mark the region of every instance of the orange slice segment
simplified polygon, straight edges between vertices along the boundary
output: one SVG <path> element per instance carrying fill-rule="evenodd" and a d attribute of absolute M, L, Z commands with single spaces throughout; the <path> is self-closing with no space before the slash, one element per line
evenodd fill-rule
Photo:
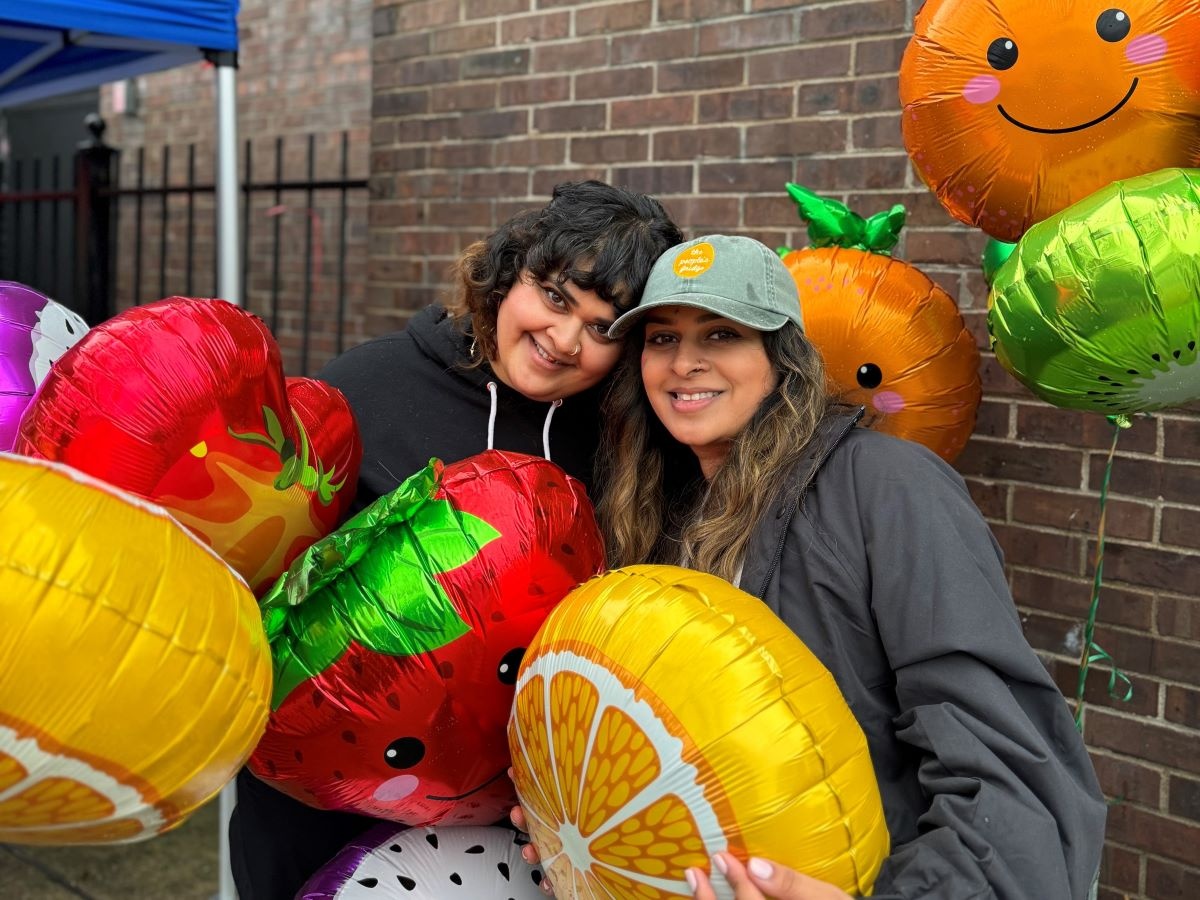
<path fill-rule="evenodd" d="M 669 728 L 649 698 L 641 697 L 614 672 L 570 651 L 547 651 L 523 668 L 510 729 L 514 746 L 514 778 L 531 826 L 531 833 L 558 897 L 603 900 L 618 897 L 658 900 L 690 896 L 683 874 L 688 867 L 706 868 L 713 852 L 728 849 L 714 805 L 727 807 L 716 778 L 689 760 L 677 724 Z"/>

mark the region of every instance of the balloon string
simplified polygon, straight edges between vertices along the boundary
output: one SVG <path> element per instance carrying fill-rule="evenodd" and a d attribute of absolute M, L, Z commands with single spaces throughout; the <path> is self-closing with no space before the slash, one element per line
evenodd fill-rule
<path fill-rule="evenodd" d="M 1116 449 L 1121 431 L 1131 426 L 1127 416 L 1113 416 L 1108 419 L 1115 426 L 1100 491 L 1097 540 L 1091 601 L 1086 622 L 1080 661 L 1076 698 L 1075 725 L 1082 732 L 1083 728 L 1084 690 L 1089 667 L 1092 663 L 1107 662 L 1111 668 L 1107 686 L 1109 695 L 1126 703 L 1133 695 L 1133 687 L 1131 681 L 1116 665 L 1112 657 L 1094 641 L 1094 632 L 1102 582 L 1106 528 L 1107 500 Z M 1123 682 L 1125 686 L 1124 694 L 1118 694 L 1117 682 Z"/>

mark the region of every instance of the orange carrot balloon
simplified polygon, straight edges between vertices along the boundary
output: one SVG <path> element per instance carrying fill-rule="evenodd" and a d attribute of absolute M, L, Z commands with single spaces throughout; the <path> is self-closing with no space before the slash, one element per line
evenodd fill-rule
<path fill-rule="evenodd" d="M 911 264 L 887 256 L 903 224 L 903 206 L 864 220 L 834 201 L 821 198 L 799 185 L 787 185 L 806 222 L 814 248 L 787 252 L 782 258 L 799 287 L 805 333 L 823 355 L 832 392 L 853 403 L 867 406 L 874 429 L 922 444 L 950 462 L 958 455 L 971 435 L 981 395 L 979 351 L 956 306 L 948 294 Z"/>
<path fill-rule="evenodd" d="M 904 141 L 918 172 L 950 214 L 1002 241 L 1014 242 L 1031 226 L 1114 181 L 1166 168 L 1200 164 L 1200 0 L 928 0 L 918 14 L 900 72 Z"/>

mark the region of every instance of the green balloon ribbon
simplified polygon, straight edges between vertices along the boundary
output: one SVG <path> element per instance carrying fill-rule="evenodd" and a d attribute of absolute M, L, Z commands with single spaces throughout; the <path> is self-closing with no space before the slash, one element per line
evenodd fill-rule
<path fill-rule="evenodd" d="M 339 529 L 308 547 L 260 601 L 265 630 L 272 650 L 275 682 L 271 708 L 276 709 L 300 683 L 325 671 L 344 655 L 352 640 L 377 653 L 400 656 L 415 655 L 446 645 L 469 630 L 435 576 L 462 566 L 474 558 L 482 547 L 501 535 L 484 520 L 455 508 L 449 501 L 434 496 L 440 484 L 442 465 L 433 459 L 428 466 L 351 518 Z"/>
<path fill-rule="evenodd" d="M 887 256 L 898 241 L 906 219 L 906 208 L 898 203 L 885 211 L 864 219 L 837 200 L 822 197 L 805 187 L 794 183 L 787 183 L 787 192 L 797 206 L 799 217 L 807 223 L 810 248 L 834 247 L 851 248 Z M 777 252 L 782 256 L 791 251 L 781 247 Z"/>
<path fill-rule="evenodd" d="M 1114 430 L 1100 491 L 1099 506 L 1100 513 L 1097 531 L 1097 543 L 1091 601 L 1089 607 L 1080 659 L 1076 696 L 1075 724 L 1082 734 L 1085 703 L 1084 694 L 1088 672 L 1092 663 L 1107 662 L 1110 667 L 1107 689 L 1110 696 L 1123 702 L 1128 702 L 1133 696 L 1133 686 L 1127 675 L 1118 668 L 1112 657 L 1095 642 L 1094 635 L 1102 582 L 1106 528 L 1107 499 L 1116 448 L 1121 432 L 1132 425 L 1127 415 L 1107 416 Z M 1118 684 L 1124 684 L 1124 689 L 1119 691 Z"/>

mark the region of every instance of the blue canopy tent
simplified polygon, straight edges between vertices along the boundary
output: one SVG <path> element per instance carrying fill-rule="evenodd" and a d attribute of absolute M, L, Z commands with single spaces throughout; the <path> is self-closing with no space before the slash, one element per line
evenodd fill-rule
<path fill-rule="evenodd" d="M 217 90 L 217 290 L 220 297 L 240 305 L 236 104 L 237 0 L 0 0 L 0 106 L 12 106 L 206 59 L 215 63 Z M 220 898 L 231 900 L 235 895 L 230 872 L 225 824 L 234 802 L 232 784 L 221 793 Z"/>

